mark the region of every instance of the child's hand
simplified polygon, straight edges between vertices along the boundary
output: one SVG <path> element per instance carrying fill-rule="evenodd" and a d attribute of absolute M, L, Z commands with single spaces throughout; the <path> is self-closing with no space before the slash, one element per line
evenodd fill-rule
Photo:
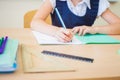
<path fill-rule="evenodd" d="M 84 26 L 76 26 L 78 27 L 74 27 L 72 30 L 73 34 L 79 33 L 77 34 L 79 35 L 82 36 L 80 35 L 85 35 L 86 33 L 95 34 L 96 34 L 96 31 L 94 27 Z"/>
<path fill-rule="evenodd" d="M 73 36 L 72 32 L 69 31 L 69 30 L 61 28 L 61 29 L 56 32 L 55 36 L 59 41 L 64 42 L 70 42 L 72 40 Z"/>

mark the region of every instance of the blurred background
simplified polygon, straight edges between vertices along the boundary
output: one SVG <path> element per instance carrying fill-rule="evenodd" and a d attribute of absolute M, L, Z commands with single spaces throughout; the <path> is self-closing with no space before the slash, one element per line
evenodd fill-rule
<path fill-rule="evenodd" d="M 42 0 L 0 0 L 0 27 L 9 27 L 7 28 L 12 27 L 10 28 L 14 27 L 19 28 L 24 28 L 24 23 L 23 25 L 24 21 L 23 23 L 24 19 L 24 16 L 26 12 L 37 9 L 40 7 Z M 119 10 L 120 6 L 120 0 L 108 0 L 111 1 L 111 5 L 110 9 L 117 15 L 120 17 L 120 8 Z M 94 25 L 102 25 L 107 24 L 105 21 L 100 18 L 98 18 L 95 23 Z"/>

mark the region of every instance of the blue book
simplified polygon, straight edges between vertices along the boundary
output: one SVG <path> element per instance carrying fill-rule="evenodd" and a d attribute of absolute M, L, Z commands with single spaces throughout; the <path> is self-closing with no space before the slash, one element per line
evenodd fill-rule
<path fill-rule="evenodd" d="M 12 66 L 5 66 L 7 67 L 4 66 L 0 67 L 0 73 L 10 73 L 14 72 L 17 68 L 17 65 L 16 60 Z"/>
<path fill-rule="evenodd" d="M 4 51 L 1 55 L 0 53 L 0 72 L 11 72 L 16 70 L 17 66 L 16 67 L 17 63 L 16 65 L 16 59 L 18 44 L 18 40 L 8 38 L 8 40 L 5 47 Z"/>

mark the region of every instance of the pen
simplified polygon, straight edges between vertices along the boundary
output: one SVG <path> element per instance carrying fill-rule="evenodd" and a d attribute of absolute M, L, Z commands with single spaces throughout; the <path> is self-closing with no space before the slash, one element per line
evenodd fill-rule
<path fill-rule="evenodd" d="M 4 40 L 4 38 L 3 36 L 0 42 L 0 48 Z"/>
<path fill-rule="evenodd" d="M 66 29 L 66 27 L 64 23 L 60 14 L 57 8 L 55 8 L 55 10 L 59 18 L 63 28 Z"/>
<path fill-rule="evenodd" d="M 63 28 L 66 29 L 66 27 L 64 23 L 60 14 L 57 8 L 55 8 L 55 10 L 59 18 Z M 71 40 L 71 42 L 72 42 L 72 41 Z"/>
<path fill-rule="evenodd" d="M 1 39 L 3 39 L 2 43 L 0 47 L 0 54 L 2 54 L 5 48 L 8 38 L 8 36 L 6 36 L 4 40 L 4 38 Z"/>

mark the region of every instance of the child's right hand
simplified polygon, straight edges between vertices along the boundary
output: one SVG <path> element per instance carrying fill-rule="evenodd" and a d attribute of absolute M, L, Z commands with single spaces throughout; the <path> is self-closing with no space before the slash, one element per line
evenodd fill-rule
<path fill-rule="evenodd" d="M 72 40 L 73 36 L 72 32 L 70 32 L 70 31 L 66 29 L 60 28 L 55 34 L 54 36 L 60 41 L 63 42 L 70 42 Z"/>

